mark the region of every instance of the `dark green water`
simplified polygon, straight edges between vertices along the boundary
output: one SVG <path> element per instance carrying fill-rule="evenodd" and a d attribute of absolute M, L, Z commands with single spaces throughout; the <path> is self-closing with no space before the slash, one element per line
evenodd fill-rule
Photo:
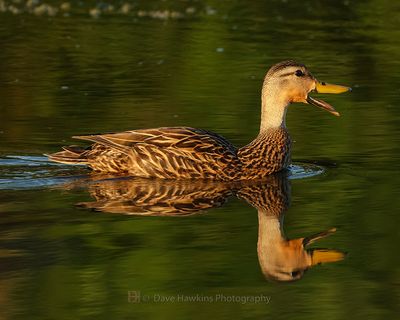
<path fill-rule="evenodd" d="M 278 319 L 394 319 L 400 312 L 399 222 L 400 102 L 400 5 L 395 2 L 376 1 L 310 1 L 304 4 L 292 1 L 141 1 L 121 13 L 122 1 L 112 1 L 113 10 L 104 3 L 71 1 L 70 10 L 54 12 L 49 9 L 27 9 L 24 2 L 0 0 L 0 319 L 133 319 L 273 318 Z M 86 170 L 46 163 L 43 153 L 56 151 L 62 145 L 74 143 L 71 135 L 152 127 L 188 125 L 218 132 L 237 145 L 244 145 L 257 134 L 259 123 L 260 88 L 265 72 L 272 64 L 290 57 L 306 64 L 314 75 L 323 81 L 353 86 L 353 93 L 324 97 L 343 115 L 338 118 L 308 105 L 291 105 L 286 123 L 295 142 L 293 156 L 297 166 L 283 194 L 291 200 L 291 208 L 277 207 L 284 220 L 285 235 L 292 240 L 337 227 L 335 234 L 312 245 L 348 253 L 344 260 L 313 267 L 298 281 L 287 283 L 266 280 L 262 270 L 257 250 L 260 222 L 255 208 L 234 196 L 229 197 L 225 205 L 186 217 L 118 215 L 75 207 L 76 203 L 94 201 L 92 184 L 72 182 L 87 175 Z M 222 301 L 222 296 L 268 297 L 269 302 L 241 301 Z M 161 302 L 161 297 L 199 297 L 196 302 Z M 303 173 L 305 162 L 323 165 L 323 173 L 313 175 L 315 168 Z M 128 302 L 128 293 L 140 292 L 141 303 Z M 54 10 L 61 2 L 49 1 Z M 107 190 L 116 191 L 111 183 Z"/>

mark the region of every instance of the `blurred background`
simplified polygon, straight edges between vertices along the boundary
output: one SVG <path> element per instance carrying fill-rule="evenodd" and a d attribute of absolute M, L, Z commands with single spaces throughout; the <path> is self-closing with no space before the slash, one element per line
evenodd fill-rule
<path fill-rule="evenodd" d="M 227 1 L 78 1 L 0 0 L 0 319 L 143 318 L 252 318 L 341 319 L 350 316 L 354 319 L 395 318 L 400 312 L 399 224 L 400 96 L 400 3 L 393 1 L 316 0 L 312 1 Z M 264 279 L 257 261 L 257 212 L 245 203 L 233 197 L 225 206 L 188 218 L 140 218 L 94 213 L 74 207 L 74 203 L 91 199 L 86 189 L 70 190 L 43 185 L 43 178 L 51 179 L 83 172 L 63 166 L 38 165 L 8 158 L 14 156 L 39 157 L 73 141 L 70 136 L 162 126 L 189 126 L 207 129 L 221 134 L 238 146 L 243 146 L 257 135 L 259 126 L 260 92 L 263 77 L 272 64 L 289 58 L 304 63 L 319 80 L 354 87 L 350 94 L 322 97 L 342 113 L 340 119 L 309 105 L 293 104 L 288 111 L 287 125 L 294 141 L 293 159 L 296 163 L 309 162 L 323 165 L 324 173 L 314 177 L 292 180 L 292 204 L 285 217 L 285 232 L 291 238 L 298 238 L 333 227 L 339 228 L 335 235 L 321 242 L 321 246 L 339 249 L 349 253 L 345 261 L 313 268 L 302 279 L 291 284 L 271 283 Z M 163 303 L 134 304 L 126 302 L 129 289 L 149 294 L 204 294 L 267 295 L 272 299 L 269 304 L 213 303 Z"/>

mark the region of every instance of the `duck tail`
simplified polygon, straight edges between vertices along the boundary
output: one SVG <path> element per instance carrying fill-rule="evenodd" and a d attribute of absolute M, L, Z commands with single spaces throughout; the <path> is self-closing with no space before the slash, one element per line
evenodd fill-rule
<path fill-rule="evenodd" d="M 71 164 L 84 165 L 88 164 L 87 153 L 88 149 L 83 148 L 78 146 L 64 146 L 62 151 L 50 154 L 45 154 L 45 156 L 47 156 L 50 161 L 52 161 L 65 164 Z"/>

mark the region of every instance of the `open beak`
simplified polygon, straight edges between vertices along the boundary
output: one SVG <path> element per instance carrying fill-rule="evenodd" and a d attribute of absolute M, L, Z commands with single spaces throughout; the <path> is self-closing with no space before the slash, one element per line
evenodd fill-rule
<path fill-rule="evenodd" d="M 316 80 L 315 89 L 314 91 L 318 93 L 328 93 L 337 94 L 345 92 L 351 91 L 351 89 L 352 88 L 339 85 L 329 84 L 324 82 L 320 82 Z M 340 116 L 340 114 L 335 110 L 333 106 L 324 101 L 319 99 L 313 98 L 311 96 L 307 95 L 307 100 L 306 98 L 307 103 L 308 103 L 326 110 L 327 111 L 335 115 L 336 116 Z"/>
<path fill-rule="evenodd" d="M 318 264 L 334 262 L 343 260 L 345 258 L 346 254 L 342 252 L 337 250 L 327 249 L 312 249 L 308 250 L 310 254 L 311 260 L 311 267 Z M 303 247 L 307 247 L 306 246 L 331 235 L 336 232 L 336 228 L 331 228 L 331 229 L 303 238 L 302 243 Z"/>
<path fill-rule="evenodd" d="M 302 242 L 303 246 L 304 247 L 315 242 L 319 240 L 327 237 L 335 233 L 336 232 L 336 228 L 332 228 L 330 229 L 325 231 L 303 238 Z"/>

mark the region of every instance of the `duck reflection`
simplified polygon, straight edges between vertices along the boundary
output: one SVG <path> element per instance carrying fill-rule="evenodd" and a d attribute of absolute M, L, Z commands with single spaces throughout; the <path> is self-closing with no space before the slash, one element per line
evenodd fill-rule
<path fill-rule="evenodd" d="M 237 191 L 237 195 L 246 201 L 258 210 L 258 217 L 259 225 L 257 249 L 260 266 L 263 273 L 267 279 L 279 281 L 292 281 L 300 279 L 309 268 L 319 264 L 339 261 L 344 258 L 344 253 L 336 250 L 320 249 L 307 249 L 307 246 L 317 241 L 334 233 L 337 230 L 334 228 L 309 236 L 296 239 L 287 239 L 284 234 L 283 227 L 283 222 L 284 214 L 290 203 L 290 185 L 287 178 L 281 177 L 274 177 L 269 184 L 261 184 L 257 186 L 246 186 Z"/>
<path fill-rule="evenodd" d="M 163 180 L 139 178 L 124 178 L 120 179 L 106 179 L 89 183 L 89 192 L 96 201 L 79 203 L 76 205 L 98 211 L 131 215 L 166 216 L 181 216 L 204 212 L 206 209 L 222 206 L 233 193 L 232 185 L 209 181 L 183 181 Z"/>
<path fill-rule="evenodd" d="M 336 229 L 332 229 L 309 236 L 296 239 L 287 239 L 284 234 L 283 227 L 284 214 L 290 203 L 290 183 L 286 174 L 276 174 L 261 182 L 249 182 L 223 183 L 211 181 L 173 181 L 140 179 L 136 178 L 128 179 L 115 179 L 96 181 L 89 184 L 89 192 L 96 201 L 80 203 L 77 205 L 98 211 L 134 215 L 163 216 L 183 216 L 203 212 L 208 209 L 223 205 L 232 194 L 244 200 L 257 209 L 259 222 L 257 252 L 261 269 L 265 277 L 270 280 L 281 281 L 293 281 L 302 278 L 306 270 L 316 265 L 339 261 L 344 258 L 344 253 L 330 249 L 308 249 L 307 246 L 334 233 Z"/>

